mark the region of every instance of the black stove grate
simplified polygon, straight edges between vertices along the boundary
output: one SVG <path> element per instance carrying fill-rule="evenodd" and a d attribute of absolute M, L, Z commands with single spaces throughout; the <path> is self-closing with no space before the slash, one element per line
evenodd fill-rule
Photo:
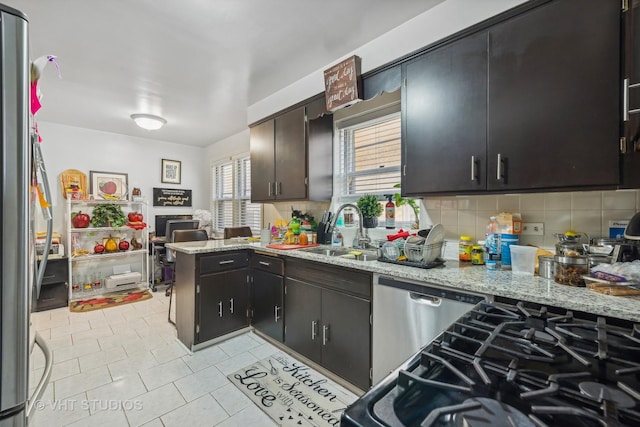
<path fill-rule="evenodd" d="M 629 323 L 613 322 L 604 317 L 585 316 L 581 313 L 520 303 L 513 305 L 482 302 L 450 327 L 411 361 L 408 369 L 399 372 L 396 379 L 370 391 L 355 406 L 362 404 L 372 423 L 350 423 L 350 408 L 345 412 L 344 425 L 418 426 L 475 426 L 494 425 L 551 426 L 640 426 L 640 362 L 640 326 Z M 497 422 L 486 413 L 503 414 L 503 421 Z"/>

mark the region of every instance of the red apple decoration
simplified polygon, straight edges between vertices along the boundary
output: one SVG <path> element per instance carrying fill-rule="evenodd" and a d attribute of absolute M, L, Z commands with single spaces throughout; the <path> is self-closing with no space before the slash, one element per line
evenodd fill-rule
<path fill-rule="evenodd" d="M 143 216 L 142 213 L 138 212 L 130 212 L 128 215 L 128 220 L 133 223 L 140 222 L 144 221 L 143 220 Z"/>
<path fill-rule="evenodd" d="M 74 228 L 86 228 L 89 226 L 90 222 L 90 216 L 87 214 L 83 213 L 80 211 L 78 212 L 73 212 L 71 215 L 71 221 Z"/>
<path fill-rule="evenodd" d="M 128 250 L 130 246 L 129 242 L 128 242 L 125 240 L 121 240 L 118 245 L 119 250 L 124 251 Z"/>
<path fill-rule="evenodd" d="M 103 253 L 105 250 L 105 248 L 103 244 L 97 243 L 94 247 L 94 253 L 99 254 Z"/>
<path fill-rule="evenodd" d="M 101 192 L 112 195 L 116 193 L 117 189 L 117 185 L 115 182 L 111 181 L 106 181 L 108 182 L 101 182 L 99 186 Z"/>

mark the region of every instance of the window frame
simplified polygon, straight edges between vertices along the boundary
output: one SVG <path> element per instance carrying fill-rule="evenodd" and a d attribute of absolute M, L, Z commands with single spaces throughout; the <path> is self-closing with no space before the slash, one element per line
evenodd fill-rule
<path fill-rule="evenodd" d="M 210 194 L 211 199 L 212 229 L 217 232 L 222 232 L 224 227 L 220 227 L 220 221 L 218 213 L 218 202 L 231 202 L 231 219 L 230 224 L 226 217 L 224 225 L 225 227 L 250 226 L 253 232 L 258 232 L 261 227 L 262 215 L 262 205 L 255 203 L 251 203 L 250 157 L 250 153 L 244 153 L 222 160 L 212 162 L 211 167 L 211 180 L 212 190 Z M 228 165 L 231 169 L 231 197 L 219 197 L 219 188 L 222 183 L 217 182 L 218 169 Z M 252 216 L 247 214 L 249 208 L 254 208 L 254 205 L 258 206 L 259 213 L 257 214 L 258 218 L 254 221 L 247 222 L 247 218 Z"/>

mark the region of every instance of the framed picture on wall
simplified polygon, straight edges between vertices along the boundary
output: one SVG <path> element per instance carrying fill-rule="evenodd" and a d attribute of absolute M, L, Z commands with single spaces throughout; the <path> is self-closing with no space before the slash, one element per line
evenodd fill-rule
<path fill-rule="evenodd" d="M 168 183 L 181 184 L 181 161 L 162 159 L 161 178 L 161 183 Z"/>
<path fill-rule="evenodd" d="M 128 174 L 124 173 L 107 172 L 99 171 L 90 171 L 90 191 L 95 200 L 127 200 L 128 192 Z"/>

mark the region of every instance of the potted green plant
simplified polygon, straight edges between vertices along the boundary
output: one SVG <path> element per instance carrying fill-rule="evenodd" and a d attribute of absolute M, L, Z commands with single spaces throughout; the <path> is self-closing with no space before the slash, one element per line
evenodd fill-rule
<path fill-rule="evenodd" d="M 357 200 L 357 205 L 362 214 L 363 218 L 363 228 L 376 228 L 378 224 L 378 218 L 381 214 L 383 209 L 379 201 L 377 196 L 372 194 L 366 194 Z"/>
<path fill-rule="evenodd" d="M 93 208 L 93 211 L 91 217 L 91 225 L 94 227 L 121 227 L 127 222 L 127 218 L 119 205 L 115 204 L 99 204 Z"/>
<path fill-rule="evenodd" d="M 419 229 L 419 218 L 420 208 L 417 203 L 413 198 L 406 198 L 402 197 L 400 193 L 394 193 L 394 199 L 396 207 L 404 206 L 405 204 L 411 207 L 414 213 L 415 217 L 415 223 L 412 224 L 411 229 Z M 396 184 L 393 188 L 400 188 L 402 184 Z"/>

